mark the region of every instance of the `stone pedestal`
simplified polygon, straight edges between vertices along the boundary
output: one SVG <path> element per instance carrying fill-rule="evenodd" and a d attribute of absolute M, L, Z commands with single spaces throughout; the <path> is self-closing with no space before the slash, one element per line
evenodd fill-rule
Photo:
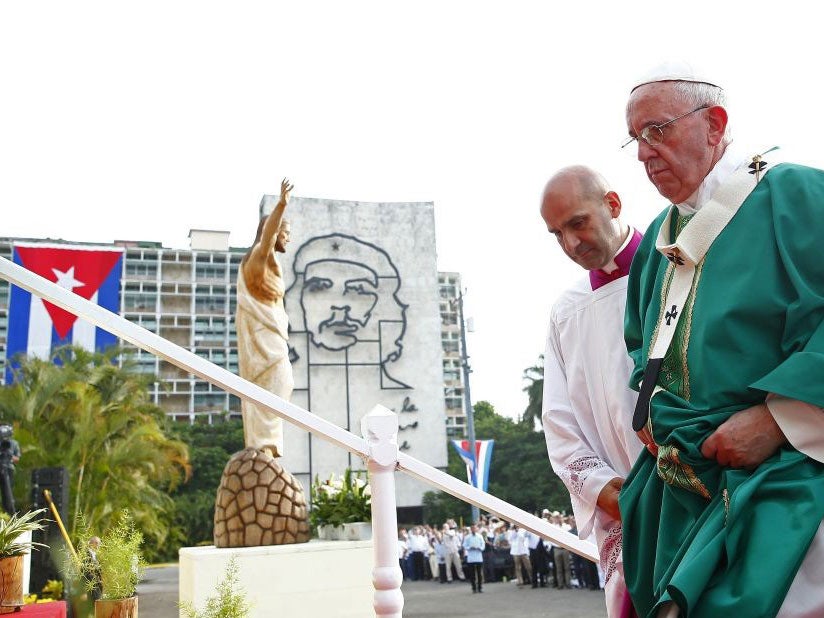
<path fill-rule="evenodd" d="M 301 484 L 273 458 L 265 451 L 247 448 L 232 456 L 226 465 L 217 491 L 214 521 L 214 545 L 221 548 L 306 543 L 310 537 L 306 500 Z"/>
<path fill-rule="evenodd" d="M 217 583 L 222 579 L 229 559 L 235 555 L 239 570 L 239 584 L 252 604 L 251 618 L 333 616 L 337 618 L 360 618 L 373 615 L 373 587 L 372 582 L 373 550 L 371 541 L 313 541 L 301 544 L 219 549 L 213 547 L 181 548 L 179 555 L 179 600 L 192 602 L 200 610 L 207 598 L 214 595 Z"/>

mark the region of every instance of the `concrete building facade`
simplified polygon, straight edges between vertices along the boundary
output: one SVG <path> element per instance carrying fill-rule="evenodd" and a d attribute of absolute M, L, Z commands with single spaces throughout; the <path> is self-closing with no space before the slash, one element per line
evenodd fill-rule
<path fill-rule="evenodd" d="M 399 413 L 399 449 L 438 468 L 446 465 L 446 442 L 442 336 L 434 225 L 433 203 L 372 203 L 293 197 L 286 214 L 291 226 L 291 241 L 286 253 L 279 257 L 286 285 L 285 305 L 290 321 L 290 347 L 295 386 L 291 401 L 359 435 L 361 418 L 378 403 Z M 363 470 L 364 462 L 287 424 L 285 431 L 284 466 L 306 483 L 310 478 L 342 472 L 346 467 Z M 426 487 L 403 475 L 397 477 L 399 506 L 419 505 Z M 262 209 L 267 211 L 268 200 L 263 200 Z"/>
<path fill-rule="evenodd" d="M 446 429 L 448 437 L 457 439 L 466 437 L 466 415 L 464 393 L 463 359 L 465 355 L 462 345 L 461 332 L 461 322 L 458 304 L 458 300 L 461 289 L 461 278 L 458 272 L 438 272 L 439 306 L 442 324 L 441 331 L 441 339 L 443 354 L 443 364 L 444 396 L 446 415 Z"/>

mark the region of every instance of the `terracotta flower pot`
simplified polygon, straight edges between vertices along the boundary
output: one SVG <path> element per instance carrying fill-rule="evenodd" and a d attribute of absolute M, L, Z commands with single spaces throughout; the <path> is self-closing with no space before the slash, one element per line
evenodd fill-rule
<path fill-rule="evenodd" d="M 12 613 L 18 610 L 23 604 L 23 555 L 0 558 L 0 614 Z"/>
<path fill-rule="evenodd" d="M 131 597 L 123 599 L 117 599 L 95 600 L 95 618 L 138 618 L 138 598 L 136 595 Z"/>

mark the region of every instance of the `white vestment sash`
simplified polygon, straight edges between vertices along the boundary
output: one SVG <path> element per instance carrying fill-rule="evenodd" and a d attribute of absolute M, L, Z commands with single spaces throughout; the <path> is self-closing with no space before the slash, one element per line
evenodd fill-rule
<path fill-rule="evenodd" d="M 756 155 L 749 166 L 741 165 L 715 192 L 709 200 L 690 220 L 673 243 L 670 238 L 671 220 L 676 207 L 672 206 L 661 226 L 656 241 L 656 250 L 673 264 L 674 270 L 654 335 L 654 340 L 650 353 L 633 419 L 633 429 L 640 432 L 648 422 L 650 399 L 662 389 L 655 384 L 662 363 L 674 336 L 694 280 L 696 270 L 714 241 L 723 230 L 758 183 L 768 164 L 760 159 L 762 155 Z"/>

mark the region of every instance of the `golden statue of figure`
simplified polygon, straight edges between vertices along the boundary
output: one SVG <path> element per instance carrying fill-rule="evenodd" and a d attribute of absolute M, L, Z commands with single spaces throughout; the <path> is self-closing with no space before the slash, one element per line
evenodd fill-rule
<path fill-rule="evenodd" d="M 281 269 L 276 258 L 276 252 L 283 253 L 289 240 L 289 224 L 283 217 L 293 187 L 286 178 L 282 180 L 279 201 L 271 213 L 260 221 L 254 244 L 242 260 L 238 275 L 236 321 L 240 376 L 289 401 L 294 385 L 288 349 L 288 320 L 283 301 L 285 288 Z M 245 400 L 241 402 L 246 447 L 267 451 L 274 457 L 283 456 L 283 435 L 282 420 L 271 412 Z"/>
<path fill-rule="evenodd" d="M 245 449 L 233 455 L 225 467 L 216 496 L 214 523 L 214 544 L 220 548 L 286 544 L 307 542 L 310 537 L 306 498 L 300 482 L 276 461 L 283 453 L 283 423 L 277 415 L 243 399 L 242 408 Z M 285 178 L 281 184 L 280 199 L 271 213 L 260 221 L 254 244 L 242 260 L 238 274 L 236 324 L 240 375 L 286 400 L 290 399 L 294 385 L 288 347 L 288 320 L 283 301 L 285 286 L 276 253 L 283 253 L 289 240 L 289 224 L 283 217 L 293 187 Z M 249 506 L 255 510 L 250 516 Z"/>

